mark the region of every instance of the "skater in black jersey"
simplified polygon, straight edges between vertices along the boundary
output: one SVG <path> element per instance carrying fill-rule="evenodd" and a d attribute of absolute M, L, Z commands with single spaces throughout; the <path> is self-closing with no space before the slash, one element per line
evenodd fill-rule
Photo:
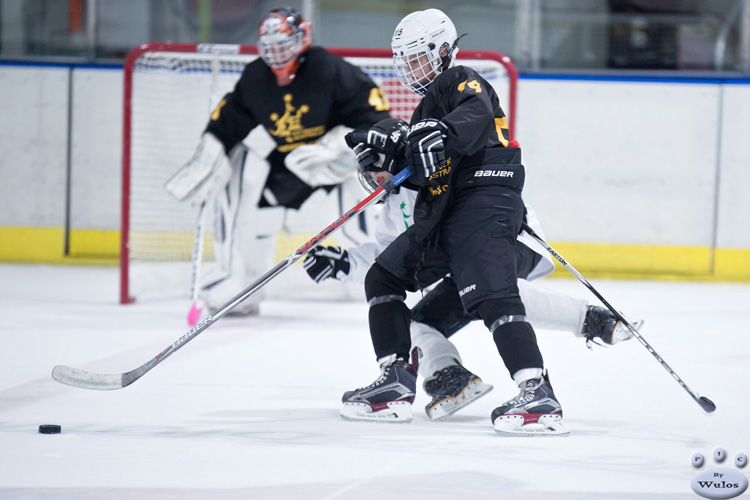
<path fill-rule="evenodd" d="M 382 376 L 371 385 L 344 394 L 341 415 L 346 419 L 409 421 L 416 387 L 416 372 L 409 359 L 411 345 L 409 331 L 410 311 L 404 302 L 407 291 L 415 291 L 450 273 L 466 311 L 485 322 L 510 375 L 520 388 L 520 394 L 494 410 L 491 417 L 496 431 L 503 434 L 568 434 L 562 423 L 562 409 L 552 390 L 532 326 L 526 320 L 526 312 L 517 287 L 516 245 L 524 215 L 522 195 L 525 173 L 519 146 L 509 141 L 507 121 L 494 90 L 474 69 L 454 64 L 459 37 L 451 20 L 436 8 L 407 15 L 396 28 L 392 42 L 395 69 L 402 84 L 423 97 L 411 119 L 404 150 L 404 163 L 410 165 L 414 173 L 405 186 L 418 190 L 413 225 L 403 232 L 377 257 L 364 282 L 369 306 L 370 333 Z M 353 144 L 361 164 L 367 163 L 368 143 Z"/>

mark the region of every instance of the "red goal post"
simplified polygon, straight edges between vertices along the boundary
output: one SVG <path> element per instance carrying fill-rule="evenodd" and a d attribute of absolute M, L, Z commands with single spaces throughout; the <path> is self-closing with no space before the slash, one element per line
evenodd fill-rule
<path fill-rule="evenodd" d="M 120 303 L 128 303 L 143 295 L 162 295 L 156 289 L 173 287 L 164 295 L 188 294 L 193 230 L 195 226 L 195 208 L 173 201 L 163 189 L 165 180 L 193 154 L 200 134 L 207 123 L 209 111 L 224 94 L 232 89 L 244 66 L 257 57 L 257 47 L 245 45 L 163 43 L 148 43 L 138 47 L 129 54 L 124 65 L 124 79 L 120 272 Z M 409 121 L 412 111 L 421 98 L 401 85 L 392 66 L 392 52 L 386 49 L 326 48 L 331 52 L 360 67 L 384 90 L 391 108 L 391 115 Z M 518 73 L 510 58 L 497 52 L 461 49 L 458 55 L 460 62 L 477 70 L 495 87 L 508 117 L 511 139 L 515 131 Z M 293 234 L 279 234 L 276 260 L 281 260 L 321 229 L 317 220 L 300 218 Z M 208 230 L 205 257 L 211 259 L 211 234 Z M 329 213 L 319 220 L 325 225 Z"/>

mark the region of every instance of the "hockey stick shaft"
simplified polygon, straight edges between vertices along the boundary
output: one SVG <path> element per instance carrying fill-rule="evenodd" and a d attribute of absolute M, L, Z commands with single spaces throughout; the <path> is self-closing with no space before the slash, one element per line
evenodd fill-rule
<path fill-rule="evenodd" d="M 411 169 L 407 167 L 383 186 L 379 188 L 357 205 L 342 215 L 299 248 L 291 255 L 277 264 L 245 289 L 227 302 L 214 314 L 208 316 L 150 360 L 134 370 L 118 374 L 108 374 L 96 373 L 61 365 L 55 366 L 52 372 L 52 377 L 59 382 L 76 387 L 99 390 L 110 390 L 119 389 L 130 385 L 223 317 L 239 304 L 272 280 L 352 219 L 388 194 L 411 175 Z"/>
<path fill-rule="evenodd" d="M 689 395 L 700 405 L 702 409 L 708 413 L 712 413 L 717 408 L 711 400 L 692 391 L 685 383 L 631 324 L 585 279 L 582 275 L 530 227 L 525 223 L 523 223 L 523 230 L 531 236 L 538 242 L 569 271 L 600 300 L 605 307 L 612 313 L 655 358 L 670 374 Z"/>
<path fill-rule="evenodd" d="M 205 215 L 206 202 L 202 202 L 198 211 L 194 239 L 194 245 L 192 258 L 191 281 L 191 298 L 194 304 L 197 299 L 198 289 L 197 285 L 203 253 L 204 213 Z"/>
<path fill-rule="evenodd" d="M 206 205 L 206 201 L 203 201 L 198 211 L 194 239 L 194 245 L 192 258 L 191 281 L 191 287 L 190 291 L 191 301 L 191 308 L 187 317 L 187 321 L 190 326 L 195 326 L 200 316 L 201 311 L 197 304 L 199 290 L 198 283 L 203 255 L 204 237 L 204 221 Z"/>

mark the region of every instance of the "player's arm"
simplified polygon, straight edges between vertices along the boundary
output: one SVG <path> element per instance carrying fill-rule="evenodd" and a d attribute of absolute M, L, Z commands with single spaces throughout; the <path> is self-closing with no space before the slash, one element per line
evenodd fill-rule
<path fill-rule="evenodd" d="M 338 247 L 317 247 L 312 250 L 304 262 L 304 267 L 310 278 L 317 282 L 330 278 L 336 279 L 344 283 L 364 283 L 365 276 L 379 254 L 400 234 L 411 224 L 411 216 L 416 195 L 415 191 L 401 190 L 387 198 L 381 211 L 375 231 L 374 241 L 365 243 L 349 249 L 342 249 Z"/>
<path fill-rule="evenodd" d="M 499 109 L 494 92 L 477 73 L 462 67 L 456 67 L 445 72 L 435 83 L 440 89 L 437 94 L 442 101 L 442 107 L 451 111 L 441 118 L 427 118 L 411 124 L 407 137 L 405 154 L 408 162 L 414 168 L 413 181 L 419 185 L 424 184 L 427 179 L 445 165 L 448 150 L 464 156 L 468 156 L 487 146 L 487 137 L 492 131 L 492 127 L 498 127 L 506 122 L 500 123 L 495 120 L 495 114 Z"/>
<path fill-rule="evenodd" d="M 192 158 L 178 170 L 166 183 L 165 188 L 176 200 L 198 203 L 211 198 L 226 185 L 231 176 L 231 168 L 226 154 L 246 137 L 250 131 L 259 124 L 253 116 L 245 99 L 252 98 L 252 87 L 246 69 L 233 92 L 224 96 L 211 113 L 209 121 Z"/>
<path fill-rule="evenodd" d="M 213 110 L 206 128 L 206 132 L 210 132 L 222 142 L 226 151 L 230 151 L 239 143 L 260 123 L 253 114 L 252 110 L 254 101 L 265 99 L 264 90 L 261 84 L 256 80 L 257 66 L 257 61 L 247 65 L 236 85 L 232 92 L 226 94 Z"/>
<path fill-rule="evenodd" d="M 410 225 L 416 193 L 409 191 L 398 191 L 390 194 L 380 215 L 375 233 L 375 243 L 368 243 L 349 250 L 344 250 L 337 247 L 326 247 L 312 250 L 306 259 L 304 265 L 308 274 L 314 281 L 319 282 L 330 277 L 346 282 L 364 282 L 364 277 L 379 253 Z M 379 121 L 368 129 L 354 131 L 346 135 L 346 144 L 356 152 L 360 181 L 365 189 L 373 191 L 387 181 L 404 167 L 403 155 L 404 139 L 407 128 L 406 121 L 388 118 Z"/>
<path fill-rule="evenodd" d="M 451 111 L 441 119 L 446 128 L 445 140 L 450 150 L 458 153 L 463 156 L 468 156 L 487 146 L 487 139 L 489 134 L 499 135 L 497 141 L 507 143 L 507 122 L 497 100 L 496 94 L 489 84 L 474 71 L 464 67 L 455 67 L 443 76 L 448 77 L 438 81 L 443 91 L 444 106 Z"/>

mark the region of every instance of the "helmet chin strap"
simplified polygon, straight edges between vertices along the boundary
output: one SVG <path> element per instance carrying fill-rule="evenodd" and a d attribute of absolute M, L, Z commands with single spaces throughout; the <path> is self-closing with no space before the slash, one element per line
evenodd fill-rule
<path fill-rule="evenodd" d="M 278 68 L 276 67 L 272 67 L 270 68 L 276 77 L 277 83 L 279 86 L 283 87 L 291 84 L 299 68 L 300 64 L 300 59 L 296 58 L 294 61 L 283 67 Z"/>
<path fill-rule="evenodd" d="M 465 33 L 457 38 L 453 43 L 451 47 L 446 56 L 441 57 L 441 69 L 443 70 L 447 69 L 450 64 L 451 60 L 451 56 L 457 47 L 459 40 L 469 34 Z"/>

